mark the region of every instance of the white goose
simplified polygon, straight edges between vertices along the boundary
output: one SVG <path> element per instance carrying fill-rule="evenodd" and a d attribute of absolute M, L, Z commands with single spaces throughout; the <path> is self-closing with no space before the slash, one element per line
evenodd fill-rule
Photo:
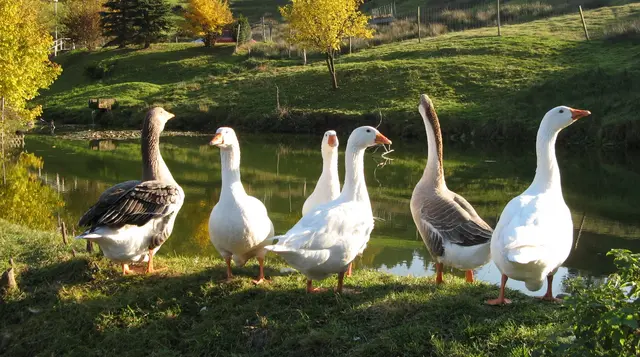
<path fill-rule="evenodd" d="M 162 157 L 159 148 L 159 139 L 166 122 L 175 116 L 156 106 L 148 112 L 144 121 L 141 138 L 143 169 L 142 181 L 133 180 L 118 184 L 106 190 L 100 197 L 97 203 L 90 208 L 79 221 L 79 226 L 90 226 L 90 228 L 75 238 L 92 240 L 99 245 L 105 257 L 122 264 L 123 274 L 131 273 L 128 263 L 148 261 L 147 272 L 154 272 L 153 256 L 171 234 L 176 217 L 184 201 L 184 193 L 181 187 L 176 183 Z"/>
<path fill-rule="evenodd" d="M 240 149 L 238 140 L 233 129 L 226 127 L 220 127 L 209 144 L 220 148 L 222 179 L 222 188 L 218 202 L 211 211 L 209 222 L 209 233 L 211 242 L 225 260 L 227 267 L 227 280 L 232 279 L 231 261 L 232 257 L 237 266 L 243 266 L 251 257 L 257 257 L 259 264 L 259 278 L 253 282 L 257 284 L 264 282 L 264 259 L 266 251 L 263 247 L 266 239 L 274 236 L 274 227 L 268 216 L 266 208 L 262 202 L 246 193 L 240 178 Z"/>
<path fill-rule="evenodd" d="M 416 186 L 411 197 L 410 206 L 414 221 L 423 240 L 436 264 L 436 283 L 442 283 L 443 266 L 446 264 L 466 271 L 466 282 L 473 282 L 473 270 L 489 262 L 490 258 L 490 243 L 492 228 L 479 217 L 475 210 L 463 197 L 448 189 L 444 180 L 442 139 L 439 121 L 432 102 L 427 95 L 422 95 L 419 110 L 424 122 L 428 140 L 428 157 L 427 164 L 422 177 Z"/>
<path fill-rule="evenodd" d="M 288 263 L 307 277 L 307 292 L 316 292 L 321 290 L 313 288 L 312 280 L 321 280 L 334 273 L 338 273 L 338 282 L 337 291 L 342 292 L 344 273 L 348 265 L 366 245 L 374 225 L 373 217 L 364 175 L 364 152 L 367 147 L 379 144 L 392 144 L 388 139 L 372 127 L 364 126 L 354 130 L 348 140 L 345 155 L 345 179 L 343 189 L 339 197 L 331 202 L 318 206 L 307 214 L 285 234 L 274 238 L 278 240 L 277 244 L 264 247 L 283 257 Z"/>
<path fill-rule="evenodd" d="M 323 161 L 323 165 L 322 172 L 317 182 L 313 192 L 308 196 L 303 205 L 302 212 L 303 216 L 317 206 L 331 201 L 337 198 L 340 193 L 340 186 L 338 168 L 338 148 L 339 144 L 336 132 L 331 130 L 324 133 L 323 139 L 321 145 L 321 150 Z"/>
<path fill-rule="evenodd" d="M 561 184 L 560 173 L 555 154 L 555 142 L 559 131 L 573 123 L 577 119 L 590 115 L 590 111 L 573 109 L 565 106 L 561 106 L 552 109 L 545 114 L 538 131 L 536 143 L 537 163 L 536 175 L 530 186 L 520 195 L 511 200 L 506 206 L 501 215 L 491 239 L 491 256 L 502 274 L 499 298 L 487 301 L 491 305 L 509 304 L 510 300 L 504 297 L 505 284 L 509 278 L 525 282 L 527 289 L 537 291 L 542 287 L 545 277 L 548 283 L 547 290 L 541 299 L 555 301 L 552 291 L 553 276 L 558 268 L 567 258 L 571 250 L 573 235 L 573 227 L 570 212 L 563 198 Z"/>

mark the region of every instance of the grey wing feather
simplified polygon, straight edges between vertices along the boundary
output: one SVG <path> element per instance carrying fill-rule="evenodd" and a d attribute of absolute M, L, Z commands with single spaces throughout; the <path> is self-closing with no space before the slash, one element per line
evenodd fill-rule
<path fill-rule="evenodd" d="M 128 224 L 142 226 L 155 217 L 166 214 L 170 205 L 178 201 L 179 191 L 177 186 L 156 181 L 128 181 L 116 185 L 105 191 L 100 197 L 97 203 L 88 210 L 79 221 L 79 226 L 89 226 L 93 227 L 105 225 L 118 227 Z"/>
<path fill-rule="evenodd" d="M 452 197 L 439 197 L 435 200 L 430 201 L 428 205 L 423 206 L 422 212 L 422 216 L 426 222 L 430 240 L 428 244 L 431 251 L 440 255 L 444 254 L 443 243 L 443 239 L 453 244 L 464 246 L 472 246 L 482 244 L 489 242 L 493 231 L 490 226 L 479 217 L 471 205 L 462 197 L 452 192 Z"/>

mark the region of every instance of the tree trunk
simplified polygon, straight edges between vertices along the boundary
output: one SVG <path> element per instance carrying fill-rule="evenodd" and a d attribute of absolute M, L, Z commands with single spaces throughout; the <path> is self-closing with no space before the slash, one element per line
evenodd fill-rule
<path fill-rule="evenodd" d="M 4 143 L 5 121 L 5 99 L 3 95 L 0 102 L 1 110 L 0 134 L 1 150 L 2 158 L 1 156 L 2 163 L 2 167 L 3 185 L 6 185 L 6 177 L 5 152 Z"/>
<path fill-rule="evenodd" d="M 327 51 L 327 56 L 326 60 L 329 71 L 331 76 L 333 89 L 337 89 L 338 87 L 336 73 L 334 63 L 334 53 L 332 50 L 328 50 L 330 51 Z"/>
<path fill-rule="evenodd" d="M 213 33 L 209 32 L 205 35 L 204 42 L 205 47 L 212 47 L 215 45 L 216 39 L 216 35 Z"/>
<path fill-rule="evenodd" d="M 144 49 L 148 49 L 149 48 L 151 43 L 149 39 L 145 39 L 144 45 Z"/>

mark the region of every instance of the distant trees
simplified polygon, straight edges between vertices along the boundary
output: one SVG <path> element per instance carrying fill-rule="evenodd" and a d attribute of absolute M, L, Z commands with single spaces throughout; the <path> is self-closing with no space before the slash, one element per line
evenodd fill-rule
<path fill-rule="evenodd" d="M 191 30 L 194 34 L 204 36 L 204 43 L 206 47 L 212 47 L 225 26 L 233 23 L 233 17 L 227 0 L 189 0 L 189 7 L 187 11 L 186 17 L 189 23 Z"/>
<path fill-rule="evenodd" d="M 137 10 L 133 22 L 134 28 L 137 30 L 134 36 L 134 41 L 139 44 L 143 44 L 144 48 L 149 48 L 151 43 L 159 40 L 171 27 L 169 16 L 171 12 L 170 7 L 164 0 L 138 0 Z"/>
<path fill-rule="evenodd" d="M 120 48 L 123 48 L 130 44 L 143 44 L 144 48 L 148 48 L 152 42 L 159 40 L 170 27 L 170 6 L 163 0 L 109 0 L 104 3 L 105 10 L 101 14 L 101 23 L 103 30 L 103 35 L 112 38 L 106 45 L 116 45 Z"/>
<path fill-rule="evenodd" d="M 21 119 L 25 121 L 31 120 L 41 113 L 41 106 L 28 106 L 27 102 L 35 97 L 40 89 L 48 87 L 61 72 L 61 67 L 49 61 L 49 50 L 52 45 L 53 40 L 47 29 L 39 19 L 40 0 L 0 0 L 0 131 L 2 151 L 2 157 L 3 181 L 6 181 L 5 174 L 4 137 L 7 127 L 7 118 L 15 122 Z"/>
<path fill-rule="evenodd" d="M 335 54 L 340 48 L 342 42 L 345 38 L 352 37 L 371 38 L 373 33 L 367 26 L 368 17 L 359 11 L 359 7 L 364 0 L 291 0 L 290 4 L 280 8 L 281 15 L 290 23 L 291 30 L 290 41 L 304 48 L 317 50 L 326 54 L 326 63 L 331 77 L 333 89 L 338 89 L 336 73 L 334 63 Z"/>
<path fill-rule="evenodd" d="M 66 27 L 65 36 L 72 39 L 75 43 L 86 46 L 90 51 L 96 48 L 101 44 L 102 38 L 102 30 L 100 22 L 100 13 L 103 9 L 102 4 L 103 0 L 67 0 L 66 4 L 67 10 L 61 22 Z"/>

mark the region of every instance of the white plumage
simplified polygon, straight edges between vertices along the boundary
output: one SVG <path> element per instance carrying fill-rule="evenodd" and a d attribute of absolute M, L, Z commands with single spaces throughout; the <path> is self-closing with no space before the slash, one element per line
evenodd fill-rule
<path fill-rule="evenodd" d="M 227 279 L 231 279 L 232 275 L 230 262 L 232 258 L 237 266 L 243 266 L 251 257 L 257 257 L 260 267 L 259 277 L 254 283 L 261 283 L 264 279 L 264 272 L 263 268 L 266 251 L 262 246 L 266 244 L 265 239 L 273 237 L 274 233 L 273 225 L 268 216 L 266 208 L 262 202 L 246 193 L 240 178 L 240 147 L 235 133 L 232 128 L 223 127 L 218 129 L 210 144 L 220 147 L 222 179 L 222 188 L 219 200 L 212 210 L 209 221 L 209 233 L 212 244 L 225 260 L 227 265 Z"/>
<path fill-rule="evenodd" d="M 520 195 L 511 200 L 503 211 L 491 238 L 491 256 L 502 274 L 500 296 L 496 299 L 488 301 L 489 304 L 498 304 L 511 303 L 504 296 L 504 287 L 508 278 L 524 281 L 529 290 L 536 291 L 542 287 L 544 279 L 548 281 L 547 292 L 542 298 L 548 300 L 555 300 L 552 293 L 553 274 L 569 255 L 573 239 L 573 226 L 569 209 L 563 199 L 560 175 L 555 153 L 555 143 L 558 132 L 580 118 L 591 114 L 587 111 L 562 106 L 551 109 L 544 117 L 539 128 L 536 141 L 537 163 L 536 175 L 531 185 Z"/>
<path fill-rule="evenodd" d="M 348 140 L 345 158 L 345 181 L 343 189 L 339 197 L 331 202 L 318 206 L 302 217 L 300 221 L 285 234 L 274 238 L 278 240 L 277 244 L 265 248 L 282 256 L 290 265 L 308 277 L 307 292 L 314 292 L 311 281 L 323 279 L 334 273 L 339 273 L 338 291 L 342 291 L 342 284 L 344 273 L 348 265 L 366 245 L 374 225 L 374 221 L 364 176 L 363 157 L 365 148 L 378 144 L 391 144 L 389 140 L 372 127 L 361 127 L 354 130 Z"/>
<path fill-rule="evenodd" d="M 323 161 L 323 165 L 321 174 L 312 193 L 308 196 L 303 205 L 302 212 L 303 216 L 317 206 L 331 201 L 337 198 L 340 193 L 340 186 L 338 168 L 338 148 L 339 144 L 336 132 L 331 130 L 324 133 L 323 139 L 321 145 L 321 150 Z"/>

